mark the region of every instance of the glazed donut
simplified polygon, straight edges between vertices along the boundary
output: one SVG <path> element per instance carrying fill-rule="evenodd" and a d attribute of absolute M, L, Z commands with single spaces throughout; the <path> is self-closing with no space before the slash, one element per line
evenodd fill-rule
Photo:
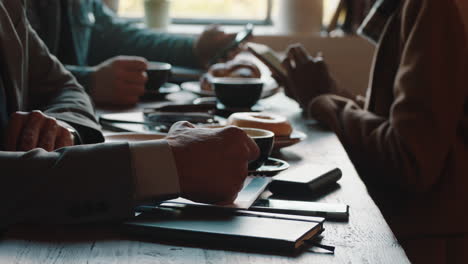
<path fill-rule="evenodd" d="M 244 112 L 238 112 L 240 113 L 235 113 L 229 116 L 227 123 L 234 126 L 243 127 L 255 128 L 268 130 L 273 132 L 277 137 L 288 136 L 292 133 L 292 127 L 288 120 L 285 117 L 274 114 L 268 113 Z"/>
<path fill-rule="evenodd" d="M 231 61 L 224 63 L 220 63 L 212 65 L 206 74 L 203 75 L 200 80 L 201 85 L 201 89 L 207 91 L 213 91 L 212 86 L 209 80 L 214 77 L 221 77 L 244 78 L 261 78 L 261 73 L 257 66 L 249 61 L 241 60 L 236 61 Z"/>

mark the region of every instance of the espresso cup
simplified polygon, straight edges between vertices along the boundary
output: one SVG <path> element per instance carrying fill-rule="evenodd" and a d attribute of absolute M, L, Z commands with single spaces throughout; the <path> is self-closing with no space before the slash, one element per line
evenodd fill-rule
<path fill-rule="evenodd" d="M 167 63 L 157 62 L 149 62 L 148 64 L 147 73 L 148 79 L 145 88 L 148 91 L 158 91 L 161 86 L 169 81 L 169 80 L 171 73 L 172 66 L 171 65 Z"/>
<path fill-rule="evenodd" d="M 259 148 L 260 152 L 259 157 L 255 160 L 250 162 L 248 166 L 249 171 L 254 171 L 261 167 L 267 161 L 271 154 L 274 142 L 274 133 L 270 131 L 261 129 L 249 128 L 241 128 L 251 138 L 252 138 Z"/>
<path fill-rule="evenodd" d="M 239 78 L 221 77 L 219 78 L 212 78 L 211 82 L 214 88 L 215 95 L 218 101 L 228 108 L 249 108 L 256 104 L 261 97 L 262 92 L 264 84 L 263 80 L 256 78 Z"/>

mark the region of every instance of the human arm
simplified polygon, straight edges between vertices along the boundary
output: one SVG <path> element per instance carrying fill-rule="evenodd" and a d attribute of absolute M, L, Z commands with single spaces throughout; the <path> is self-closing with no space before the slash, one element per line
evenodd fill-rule
<path fill-rule="evenodd" d="M 93 1 L 93 9 L 95 20 L 90 41 L 89 55 L 88 60 L 90 65 L 96 65 L 110 58 L 120 55 L 139 56 L 151 61 L 161 61 L 170 63 L 174 65 L 194 68 L 198 68 L 200 65 L 194 53 L 195 37 L 178 35 L 154 31 L 149 29 L 143 28 L 118 17 L 108 8 L 99 1 Z"/>
<path fill-rule="evenodd" d="M 353 99 L 357 96 L 346 90 L 339 87 L 329 70 L 327 65 L 321 55 L 314 57 L 309 54 L 301 44 L 294 44 L 289 47 L 284 60 L 283 65 L 286 70 L 287 76 L 282 76 L 274 75 L 275 79 L 284 86 L 286 95 L 298 102 L 302 109 L 306 109 L 308 103 L 316 97 L 323 94 L 336 94 L 348 98 Z"/>
<path fill-rule="evenodd" d="M 65 223 L 88 222 L 107 220 L 114 221 L 133 216 L 134 205 L 146 201 L 164 199 L 167 195 L 176 196 L 181 195 L 186 198 L 209 202 L 226 202 L 233 198 L 239 184 L 232 188 L 229 183 L 242 181 L 245 177 L 242 168 L 246 167 L 249 160 L 254 159 L 258 151 L 244 134 L 232 127 L 212 130 L 196 129 L 187 131 L 179 127 L 171 139 L 158 141 L 135 143 L 112 143 L 67 147 L 50 152 L 37 148 L 27 152 L 16 152 L 0 151 L 0 227 L 18 223 Z M 36 88 L 50 89 L 52 94 L 36 91 L 30 91 L 55 103 L 55 94 L 61 95 L 61 89 L 57 89 L 55 81 L 69 78 L 69 74 L 64 73 L 60 67 L 43 57 L 44 61 L 43 78 L 47 85 L 34 78 L 28 81 L 38 81 Z M 14 45 L 13 48 L 20 48 L 25 57 L 41 55 L 45 57 L 48 53 L 42 46 L 26 45 Z M 18 35 L 23 40 L 31 32 L 29 27 L 16 17 L 13 21 L 18 21 L 17 32 L 11 31 L 10 34 Z M 214 182 L 229 184 L 223 187 L 227 192 L 220 195 L 220 186 L 207 183 L 200 187 L 200 182 L 207 181 L 207 175 L 219 177 Z M 171 177 L 180 177 L 180 188 L 159 188 L 172 179 L 172 183 L 178 182 Z M 140 155 L 146 155 L 160 158 L 138 165 L 135 161 L 141 160 Z M 10 9 L 19 10 L 19 2 L 10 1 Z M 62 83 L 65 89 L 80 89 L 74 84 Z M 187 173 L 181 167 L 191 165 L 195 170 Z M 213 160 L 219 164 L 215 173 L 210 165 Z M 152 193 L 147 195 L 141 186 L 145 187 L 149 186 Z M 0 12 L 7 17 L 8 15 L 0 2 Z M 224 173 L 224 167 L 240 168 Z M 29 103 L 41 105 L 36 97 Z M 150 146 L 152 153 L 141 150 Z M 77 111 L 70 102 L 71 112 Z M 30 50 L 24 47 L 35 47 L 39 50 Z M 8 38 L 12 35 L 0 36 Z M 168 166 L 171 162 L 176 166 Z M 63 111 L 68 110 L 57 107 Z M 248 148 L 249 144 L 253 149 Z"/>
<path fill-rule="evenodd" d="M 102 142 L 103 138 L 101 133 L 100 128 L 94 115 L 94 107 L 84 89 L 77 83 L 75 78 L 64 67 L 57 59 L 49 54 L 44 44 L 26 21 L 26 35 L 28 46 L 28 73 L 27 101 L 26 107 L 22 110 L 27 111 L 40 110 L 49 116 L 65 122 L 73 127 L 78 133 L 80 139 L 82 144 Z"/>
<path fill-rule="evenodd" d="M 35 149 L 28 152 L 10 152 L 0 151 L 0 165 L 2 173 L 2 177 L 0 186 L 1 224 L 6 225 L 24 222 L 49 223 L 71 223 L 121 219 L 127 217 L 131 217 L 133 213 L 135 189 L 130 160 L 131 158 L 128 144 L 85 145 L 63 148 L 53 152 L 47 152 L 41 149 Z"/>
<path fill-rule="evenodd" d="M 191 124 L 187 122 L 180 122 L 172 126 L 166 139 L 171 147 L 177 167 L 177 169 L 181 184 L 181 195 L 196 202 L 229 204 L 232 203 L 241 189 L 248 172 L 248 162 L 256 159 L 259 154 L 259 150 L 256 144 L 244 131 L 237 127 L 229 126 L 222 128 L 196 128 Z"/>
<path fill-rule="evenodd" d="M 122 19 L 117 17 L 115 13 L 98 1 L 94 1 L 94 13 L 96 20 L 91 38 L 89 60 L 89 65 L 96 65 L 103 61 L 116 56 L 121 55 L 137 56 L 145 58 L 149 61 L 157 61 L 166 62 L 176 66 L 195 68 L 204 68 L 208 62 L 213 57 L 224 47 L 228 45 L 235 35 L 226 33 L 217 26 L 208 26 L 199 37 L 159 32 L 137 26 Z"/>
<path fill-rule="evenodd" d="M 145 85 L 147 81 L 147 75 L 146 71 L 148 66 L 147 60 L 141 57 L 129 56 L 117 56 L 106 60 L 93 67 L 89 66 L 83 66 L 65 65 L 84 87 L 93 100 L 98 105 L 134 105 L 139 101 L 139 97 L 143 95 L 145 91 Z"/>
<path fill-rule="evenodd" d="M 172 126 L 165 141 L 159 141 L 157 148 L 153 145 L 158 141 L 131 143 L 132 155 L 135 171 L 139 184 L 138 191 L 140 200 L 150 200 L 163 194 L 167 198 L 174 198 L 179 195 L 197 202 L 212 203 L 230 203 L 234 200 L 241 188 L 247 174 L 248 161 L 254 160 L 258 155 L 258 147 L 240 128 L 230 127 L 215 129 L 196 128 L 188 122 L 179 122 Z M 167 172 L 160 176 L 166 178 L 161 185 L 161 178 L 154 178 L 154 172 L 162 170 Z"/>
<path fill-rule="evenodd" d="M 0 167 L 2 171 L 0 190 L 1 224 L 6 225 L 25 222 L 56 223 L 68 223 L 112 220 L 116 221 L 133 215 L 133 206 L 145 202 L 153 202 L 181 196 L 195 201 L 213 203 L 229 203 L 234 200 L 247 174 L 247 163 L 258 156 L 258 149 L 255 144 L 242 130 L 232 127 L 216 129 L 196 129 L 189 123 L 178 123 L 172 128 L 167 140 L 163 140 L 129 143 L 111 143 L 68 147 L 52 152 L 37 149 L 27 152 L 0 152 Z"/>
<path fill-rule="evenodd" d="M 365 173 L 367 180 L 383 186 L 394 186 L 412 193 L 418 193 L 430 191 L 440 179 L 447 159 L 454 146 L 458 133 L 458 127 L 463 116 L 467 90 L 466 68 L 467 48 L 460 20 L 453 3 L 436 1 L 408 1 L 403 8 L 401 34 L 403 40 L 400 63 L 393 85 L 393 103 L 388 117 L 380 116 L 365 110 L 345 98 L 328 95 L 319 96 L 309 104 L 309 111 L 312 116 L 318 116 L 321 121 L 335 131 L 345 146 L 355 165 Z"/>
<path fill-rule="evenodd" d="M 148 79 L 146 71 L 148 67 L 146 59 L 140 57 L 126 56 L 119 56 L 107 60 L 92 68 L 95 70 L 90 77 L 90 83 L 88 92 L 97 105 L 133 105 L 137 103 L 145 91 L 145 85 Z"/>

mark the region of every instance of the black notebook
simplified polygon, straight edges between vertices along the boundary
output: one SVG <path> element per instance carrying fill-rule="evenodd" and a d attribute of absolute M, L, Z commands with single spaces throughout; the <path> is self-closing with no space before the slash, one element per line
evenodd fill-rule
<path fill-rule="evenodd" d="M 294 254 L 302 249 L 306 241 L 311 240 L 323 231 L 324 218 L 255 212 L 241 210 L 239 211 L 205 210 L 199 208 L 190 210 L 171 208 L 160 208 L 150 212 L 141 214 L 134 220 L 124 224 L 124 229 L 132 234 L 148 236 L 161 240 L 194 244 L 198 246 L 204 245 L 225 248 L 250 249 L 279 253 Z"/>

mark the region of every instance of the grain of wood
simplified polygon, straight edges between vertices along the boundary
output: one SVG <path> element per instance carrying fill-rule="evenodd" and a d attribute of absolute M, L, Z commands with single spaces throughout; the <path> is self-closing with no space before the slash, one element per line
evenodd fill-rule
<path fill-rule="evenodd" d="M 306 252 L 297 257 L 289 257 L 247 252 L 191 247 L 180 244 L 168 244 L 140 239 L 131 239 L 115 233 L 111 228 L 101 227 L 60 228 L 54 227 L 42 228 L 26 227 L 11 229 L 0 243 L 0 263 L 75 263 L 79 264 L 122 263 L 148 263 L 175 264 L 179 263 L 224 264 L 251 264 L 268 263 L 273 264 L 348 263 L 409 263 L 404 251 L 393 234 L 378 208 L 368 194 L 365 186 L 360 179 L 341 144 L 335 135 L 310 122 L 306 122 L 300 115 L 297 105 L 282 94 L 278 94 L 264 102 L 270 111 L 288 116 L 296 129 L 307 133 L 308 138 L 299 144 L 282 150 L 278 157 L 287 160 L 293 169 L 306 169 L 309 164 L 321 164 L 339 167 L 343 172 L 343 177 L 340 181 L 340 188 L 317 199 L 316 201 L 344 203 L 350 205 L 350 215 L 349 222 L 326 222 L 323 243 L 336 246 L 336 253 L 332 255 L 327 253 Z M 182 98 L 190 98 L 190 96 L 182 94 Z"/>

